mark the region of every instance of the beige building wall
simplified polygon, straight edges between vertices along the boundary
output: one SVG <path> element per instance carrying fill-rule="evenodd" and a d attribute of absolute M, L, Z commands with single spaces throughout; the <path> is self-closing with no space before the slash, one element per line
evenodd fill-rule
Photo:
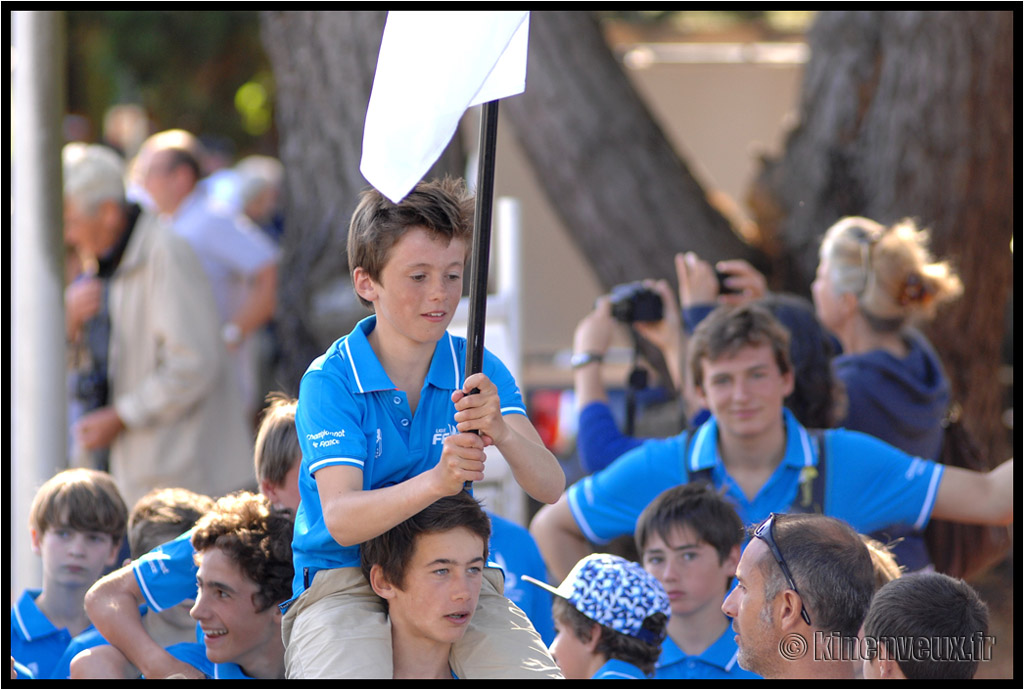
<path fill-rule="evenodd" d="M 785 132 L 796 108 L 805 49 L 801 43 L 778 46 L 726 44 L 639 47 L 626 54 L 627 69 L 639 93 L 706 191 L 723 192 L 741 205 L 746 186 L 756 172 L 758 150 L 778 151 L 783 144 Z M 576 248 L 555 211 L 539 187 L 508 123 L 500 118 L 494 196 L 514 196 L 522 201 L 523 243 L 522 291 L 523 303 L 523 388 L 572 384 L 569 370 L 554 363 L 554 356 L 571 348 L 573 331 L 578 320 L 589 311 L 602 290 L 593 270 Z"/>

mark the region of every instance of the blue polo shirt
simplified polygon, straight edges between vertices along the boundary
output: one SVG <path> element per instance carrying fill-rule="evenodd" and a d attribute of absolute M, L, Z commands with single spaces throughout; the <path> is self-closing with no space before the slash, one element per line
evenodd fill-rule
<path fill-rule="evenodd" d="M 731 627 L 727 627 L 723 634 L 701 654 L 691 656 L 682 651 L 669 636 L 662 642 L 662 651 L 657 663 L 654 679 L 733 679 L 737 680 L 760 679 L 760 676 L 744 669 L 737 664 L 738 650 Z"/>
<path fill-rule="evenodd" d="M 649 439 L 602 470 L 579 481 L 567 489 L 570 509 L 584 536 L 599 545 L 621 535 L 632 535 L 641 510 L 665 489 L 688 482 L 689 472 L 710 467 L 713 483 L 731 501 L 745 525 L 760 522 L 772 512 L 788 512 L 796 497 L 802 473 L 816 472 L 819 460 L 815 441 L 788 410 L 783 409 L 786 443 L 784 458 L 753 499 L 749 499 L 725 469 L 717 449 L 717 422 L 713 417 L 697 430 L 686 458 L 687 432 L 667 439 Z M 897 522 L 923 529 L 930 516 L 944 468 L 940 464 L 909 455 L 869 435 L 843 429 L 826 430 L 825 441 L 829 461 L 825 484 L 825 509 L 828 515 L 844 520 L 860 533 L 868 533 Z"/>
<path fill-rule="evenodd" d="M 444 438 L 457 432 L 454 421 L 455 407 L 451 400 L 452 392 L 462 389 L 466 339 L 445 333 L 436 345 L 414 416 L 410 411 L 407 395 L 393 384 L 366 338 L 376 325 L 375 315 L 360 321 L 349 334 L 336 341 L 325 353 L 313 361 L 302 378 L 296 413 L 296 425 L 303 456 L 299 480 L 301 502 L 296 515 L 293 544 L 295 572 L 292 595 L 299 596 L 318 570 L 360 566 L 358 546 L 342 547 L 327 533 L 315 477 L 316 472 L 326 467 L 345 465 L 362 470 L 364 491 L 398 484 L 434 467 L 439 462 Z M 499 391 L 502 414 L 527 414 L 517 385 L 505 366 L 490 352 L 485 350 L 482 369 Z"/>
<path fill-rule="evenodd" d="M 650 679 L 639 668 L 627 662 L 617 659 L 611 659 L 598 669 L 591 679 L 610 679 L 615 680 Z"/>
<path fill-rule="evenodd" d="M 132 562 L 132 570 L 147 605 L 154 611 L 159 612 L 177 605 L 188 599 L 195 599 L 197 595 L 196 579 L 199 567 L 195 564 L 195 552 L 190 540 L 194 530 L 190 529 L 173 540 L 155 548 Z"/>
<path fill-rule="evenodd" d="M 207 679 L 226 679 L 253 680 L 253 678 L 246 675 L 239 665 L 228 663 L 214 663 L 208 659 L 204 645 L 197 643 L 181 643 L 165 648 L 167 652 L 177 659 L 193 666 L 203 673 Z"/>
<path fill-rule="evenodd" d="M 34 679 L 49 679 L 53 677 L 53 672 L 64 652 L 72 640 L 72 636 L 66 628 L 56 628 L 34 602 L 41 593 L 42 589 L 26 589 L 11 610 L 11 656 L 28 670 Z M 84 632 L 95 630 L 90 625 Z"/>

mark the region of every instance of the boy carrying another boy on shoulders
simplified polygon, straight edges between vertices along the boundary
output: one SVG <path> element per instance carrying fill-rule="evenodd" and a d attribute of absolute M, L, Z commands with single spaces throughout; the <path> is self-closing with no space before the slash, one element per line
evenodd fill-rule
<path fill-rule="evenodd" d="M 503 363 L 485 351 L 483 371 L 463 379 L 466 340 L 446 333 L 460 299 L 471 234 L 472 201 L 461 180 L 421 183 L 397 205 L 373 189 L 364 192 L 350 224 L 347 250 L 354 288 L 361 301 L 375 311 L 312 363 L 301 381 L 296 421 L 303 457 L 293 550 L 295 558 L 294 595 L 283 622 L 288 677 L 392 677 L 391 635 L 382 603 L 360 570 L 359 544 L 384 533 L 443 497 L 461 492 L 465 483 L 484 479 L 485 446 L 494 445 L 506 460 L 517 482 L 534 498 L 545 503 L 557 501 L 564 486 L 564 473 L 529 421 L 518 387 Z M 558 671 L 527 617 L 504 597 L 481 596 L 481 606 L 501 606 L 494 616 L 479 615 L 453 651 L 453 670 L 462 678 L 558 677 Z M 484 593 L 503 592 L 500 570 L 484 569 Z M 480 629 L 478 621 L 493 621 L 495 628 Z M 475 650 L 471 656 L 459 653 L 462 648 Z"/>

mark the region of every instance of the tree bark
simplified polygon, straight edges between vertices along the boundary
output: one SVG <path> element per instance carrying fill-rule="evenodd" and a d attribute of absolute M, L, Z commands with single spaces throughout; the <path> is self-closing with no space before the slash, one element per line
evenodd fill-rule
<path fill-rule="evenodd" d="M 356 321 L 369 314 L 352 293 L 346 250 L 348 224 L 360 191 L 369 186 L 359 171 L 364 122 L 386 18 L 386 11 L 285 12 L 265 11 L 260 13 L 262 41 L 271 60 L 276 84 L 276 117 L 279 133 L 279 156 L 286 171 L 284 186 L 285 218 L 276 320 L 281 351 L 276 373 L 276 387 L 294 394 L 306 366 L 336 339 L 350 330 Z M 458 135 L 426 178 L 452 171 L 460 175 L 465 157 Z"/>
<path fill-rule="evenodd" d="M 673 254 L 691 249 L 706 259 L 744 258 L 760 264 L 759 255 L 735 233 L 727 221 L 708 201 L 702 189 L 656 123 L 608 47 L 596 19 L 590 12 L 570 11 L 531 12 L 527 92 L 502 102 L 502 113 L 508 117 L 542 187 L 575 241 L 606 288 L 620 282 L 651 277 L 675 280 Z"/>
<path fill-rule="evenodd" d="M 821 233 L 844 215 L 865 215 L 886 224 L 907 216 L 932 229 L 932 247 L 937 255 L 952 258 L 965 285 L 965 297 L 941 313 L 929 330 L 965 411 L 967 421 L 995 461 L 1007 454 L 1007 437 L 1001 424 L 1002 392 L 997 384 L 1007 300 L 1013 289 L 1012 255 L 1009 248 L 1014 226 L 1014 17 L 1012 11 L 820 12 L 808 36 L 812 54 L 806 68 L 800 106 L 800 124 L 789 136 L 781 160 L 768 160 L 753 194 L 755 217 L 764 233 L 783 248 L 779 265 L 787 289 L 805 293 L 814 273 Z"/>

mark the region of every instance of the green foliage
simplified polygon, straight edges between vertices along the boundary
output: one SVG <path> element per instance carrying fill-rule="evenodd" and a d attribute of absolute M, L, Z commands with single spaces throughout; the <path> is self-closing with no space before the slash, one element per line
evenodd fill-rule
<path fill-rule="evenodd" d="M 89 117 L 95 138 L 99 138 L 104 112 L 116 103 L 140 103 L 148 111 L 157 129 L 180 127 L 201 134 L 221 136 L 233 141 L 239 153 L 272 147 L 273 135 L 271 116 L 273 87 L 270 67 L 260 42 L 258 15 L 255 11 L 68 11 L 69 110 Z M 241 112 L 236 106 L 236 95 L 246 83 L 251 95 L 254 89 L 263 89 L 263 100 L 243 99 L 248 108 Z"/>

